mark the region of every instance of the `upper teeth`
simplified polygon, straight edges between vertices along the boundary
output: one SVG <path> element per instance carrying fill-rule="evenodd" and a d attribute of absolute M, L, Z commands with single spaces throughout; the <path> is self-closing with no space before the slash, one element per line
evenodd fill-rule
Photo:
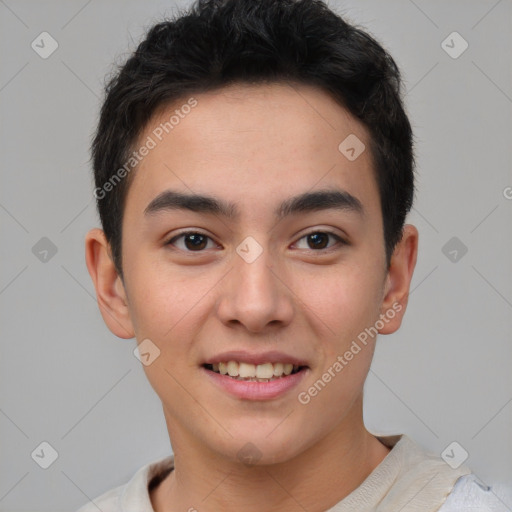
<path fill-rule="evenodd" d="M 267 363 L 256 365 L 248 363 L 232 361 L 227 362 L 222 362 L 212 365 L 213 371 L 218 372 L 224 375 L 228 375 L 232 377 L 253 378 L 269 379 L 273 377 L 279 377 L 283 375 L 290 375 L 293 370 L 297 370 L 299 368 L 290 363 Z"/>

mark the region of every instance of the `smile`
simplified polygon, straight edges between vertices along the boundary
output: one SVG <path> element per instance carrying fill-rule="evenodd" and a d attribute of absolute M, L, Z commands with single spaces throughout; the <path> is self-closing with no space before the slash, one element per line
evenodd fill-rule
<path fill-rule="evenodd" d="M 228 376 L 236 380 L 255 382 L 270 382 L 299 372 L 303 367 L 289 363 L 275 363 L 269 362 L 261 364 L 255 364 L 233 361 L 228 361 L 203 365 L 206 369 L 219 374 Z"/>

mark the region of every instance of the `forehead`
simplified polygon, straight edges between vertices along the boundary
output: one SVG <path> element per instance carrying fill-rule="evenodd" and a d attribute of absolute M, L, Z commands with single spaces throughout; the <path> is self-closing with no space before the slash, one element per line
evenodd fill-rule
<path fill-rule="evenodd" d="M 369 146 L 369 137 L 365 127 L 327 94 L 317 87 L 293 84 L 244 85 L 238 84 L 207 93 L 193 94 L 160 109 L 147 125 L 136 146 L 141 146 L 150 141 L 151 148 L 137 166 L 128 193 L 127 202 L 142 213 L 152 199 L 166 189 L 179 190 L 188 193 L 215 195 L 240 204 L 241 213 L 275 203 L 278 198 L 299 194 L 317 188 L 343 188 L 363 202 L 370 200 L 369 208 L 374 209 L 377 192 Z"/>

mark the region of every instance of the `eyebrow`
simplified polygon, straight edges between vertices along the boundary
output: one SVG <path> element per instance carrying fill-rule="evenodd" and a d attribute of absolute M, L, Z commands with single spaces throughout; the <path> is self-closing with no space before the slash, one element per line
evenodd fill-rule
<path fill-rule="evenodd" d="M 280 220 L 288 216 L 331 209 L 353 212 L 361 216 L 365 215 L 361 201 L 347 191 L 339 189 L 327 189 L 313 192 L 308 192 L 288 198 L 281 203 L 274 211 L 275 217 Z M 240 211 L 236 203 L 227 202 L 221 199 L 201 194 L 188 194 L 171 190 L 166 190 L 153 199 L 145 209 L 144 214 L 149 216 L 172 210 L 186 210 L 198 213 L 219 215 L 232 220 L 237 220 L 240 216 Z"/>

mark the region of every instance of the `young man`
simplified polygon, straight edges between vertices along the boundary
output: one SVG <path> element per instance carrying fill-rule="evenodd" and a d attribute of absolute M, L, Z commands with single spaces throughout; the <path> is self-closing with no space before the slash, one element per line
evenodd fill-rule
<path fill-rule="evenodd" d="M 348 24 L 316 0 L 205 0 L 175 20 L 157 24 L 110 83 L 93 146 L 96 197 L 103 229 L 93 229 L 86 237 L 86 259 L 103 317 L 111 332 L 122 338 L 136 338 L 147 377 L 161 400 L 174 455 L 142 467 L 130 482 L 99 497 L 80 511 L 296 511 L 455 511 L 490 504 L 489 494 L 464 465 L 454 470 L 438 456 L 427 453 L 406 436 L 375 436 L 365 429 L 362 412 L 363 387 L 371 362 L 377 335 L 397 331 L 405 311 L 419 243 L 417 229 L 403 223 L 414 199 L 412 132 L 400 98 L 400 76 L 394 61 L 370 36 Z"/>

